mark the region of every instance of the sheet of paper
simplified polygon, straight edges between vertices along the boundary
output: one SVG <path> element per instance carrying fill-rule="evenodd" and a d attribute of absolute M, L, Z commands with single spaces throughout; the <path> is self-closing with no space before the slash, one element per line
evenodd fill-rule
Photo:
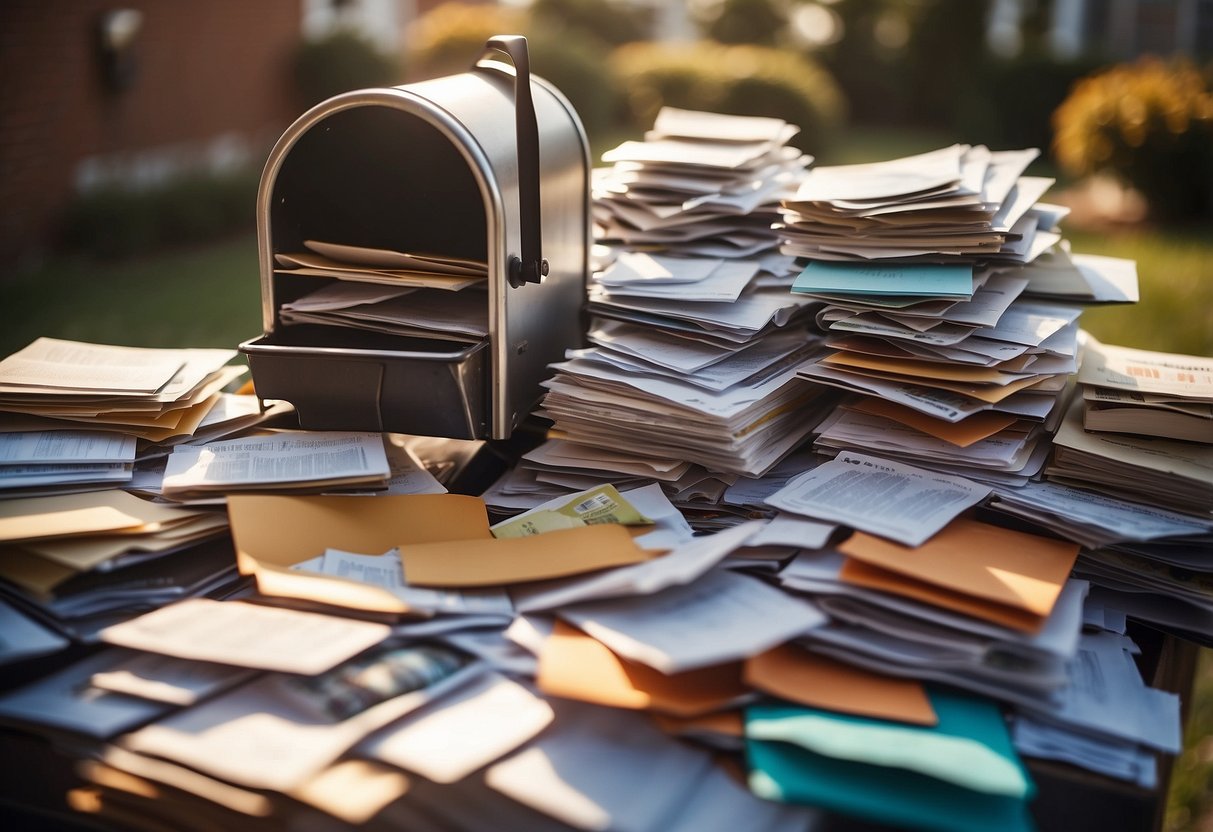
<path fill-rule="evenodd" d="M 542 644 L 536 676 L 536 684 L 545 694 L 613 707 L 650 710 L 682 716 L 691 716 L 718 710 L 740 701 L 750 692 L 741 682 L 741 667 L 736 662 L 667 675 L 647 666 L 622 659 L 600 642 L 562 621 L 557 620 L 553 632 Z"/>
<path fill-rule="evenodd" d="M 1037 616 L 1047 616 L 1056 602 L 1077 556 L 1079 546 L 1068 541 L 1034 535 L 959 517 L 924 545 L 912 549 L 859 531 L 837 546 L 838 550 L 855 560 L 951 590 L 1025 611 Z"/>
<path fill-rule="evenodd" d="M 843 200 L 867 200 L 908 195 L 955 184 L 959 181 L 963 148 L 959 144 L 950 147 L 898 159 L 862 164 L 814 167 L 805 179 L 794 198 L 793 202 L 821 202 Z"/>
<path fill-rule="evenodd" d="M 126 651 L 103 650 L 35 681 L 0 694 L 0 719 L 39 728 L 63 729 L 97 739 L 106 739 L 139 726 L 169 711 L 172 707 L 167 704 L 94 689 L 88 684 L 94 673 L 107 671 L 130 655 Z"/>
<path fill-rule="evenodd" d="M 816 708 L 882 719 L 933 726 L 939 721 L 920 682 L 877 674 L 806 650 L 788 643 L 747 658 L 744 663 L 744 678 L 747 684 L 766 693 L 791 702 Z"/>
<path fill-rule="evenodd" d="M 104 670 L 94 673 L 90 679 L 91 686 L 98 689 L 178 706 L 189 706 L 222 690 L 247 681 L 252 675 L 251 671 L 218 664 L 181 659 L 150 653 L 136 653 Z"/>
<path fill-rule="evenodd" d="M 557 716 L 551 727 L 520 752 L 489 767 L 484 780 L 492 788 L 529 807 L 579 829 L 655 829 L 683 809 L 683 798 L 714 764 L 708 755 L 661 733 L 645 715 L 564 700 L 551 701 Z"/>
<path fill-rule="evenodd" d="M 619 655 L 667 674 L 735 661 L 787 641 L 822 623 L 825 619 L 815 606 L 747 575 L 715 569 L 694 582 L 648 596 L 589 602 L 560 610 L 560 615 Z"/>
<path fill-rule="evenodd" d="M 1179 396 L 1196 400 L 1213 401 L 1213 358 L 1166 353 L 1102 344 L 1091 339 L 1084 352 L 1084 359 L 1077 378 L 1080 383 L 1126 391 Z"/>
<path fill-rule="evenodd" d="M 321 255 L 342 262 L 364 266 L 393 269 L 412 269 L 455 274 L 462 273 L 483 274 L 487 273 L 487 264 L 482 261 L 431 253 L 413 252 L 403 252 L 394 250 L 350 245 L 326 241 L 304 240 L 305 247 Z"/>
<path fill-rule="evenodd" d="M 272 673 L 124 736 L 120 746 L 138 753 L 162 757 L 241 786 L 288 792 L 313 778 L 365 737 L 435 698 L 440 697 L 477 676 L 482 669 L 472 664 L 419 689 L 375 701 L 364 709 L 341 720 L 321 713 L 302 695 L 292 677 Z"/>
<path fill-rule="evenodd" d="M 524 686 L 497 673 L 484 673 L 441 699 L 408 715 L 360 746 L 359 752 L 423 776 L 436 783 L 452 783 L 512 752 L 550 724 L 555 716 L 551 706 Z"/>
<path fill-rule="evenodd" d="M 1146 686 L 1132 657 L 1137 648 L 1127 637 L 1105 633 L 1084 634 L 1080 648 L 1080 660 L 1070 664 L 1070 684 L 1062 689 L 1056 706 L 1035 711 L 1038 716 L 1095 734 L 1133 741 L 1167 753 L 1178 753 L 1182 746 L 1178 695 Z"/>
<path fill-rule="evenodd" d="M 767 498 L 767 504 L 785 511 L 845 524 L 915 546 L 927 540 L 963 511 L 983 499 L 992 489 L 960 477 L 939 474 L 920 468 L 851 452 L 842 452 L 837 458 L 793 479 L 784 488 Z"/>
<path fill-rule="evenodd" d="M 748 546 L 791 546 L 808 549 L 819 549 L 824 547 L 837 528 L 837 526 L 812 520 L 789 513 L 780 513 L 769 521 L 763 528 L 748 541 Z"/>
<path fill-rule="evenodd" d="M 749 521 L 717 533 L 694 538 L 678 546 L 667 554 L 630 566 L 624 566 L 598 574 L 516 588 L 512 592 L 517 607 L 522 613 L 553 609 L 582 601 L 628 595 L 644 595 L 696 580 L 730 553 L 745 545 L 764 524 L 760 521 Z"/>
<path fill-rule="evenodd" d="M 680 284 L 695 283 L 708 277 L 723 261 L 719 259 L 671 257 L 643 252 L 623 251 L 610 266 L 595 277 L 596 282 L 608 287 L 617 287 L 635 284 Z"/>
<path fill-rule="evenodd" d="M 626 528 L 613 524 L 599 524 L 516 538 L 408 544 L 399 547 L 406 580 L 412 585 L 450 587 L 489 586 L 519 583 L 585 573 L 649 560 L 654 554 L 636 546 Z"/>
<path fill-rule="evenodd" d="M 60 462 L 102 462 L 117 463 L 135 461 L 135 437 L 104 431 L 92 431 L 57 430 L 49 431 L 0 433 L 0 465 Z"/>
<path fill-rule="evenodd" d="M 409 586 L 404 579 L 403 568 L 398 551 L 393 550 L 381 555 L 370 555 L 327 549 L 314 570 L 319 573 L 381 587 L 403 601 L 411 611 L 429 614 L 478 615 L 495 615 L 510 618 L 513 613 L 513 606 L 507 594 L 502 590 L 491 589 L 463 591 L 443 590 Z"/>
<path fill-rule="evenodd" d="M 392 630 L 385 624 L 235 601 L 223 602 L 193 597 L 102 630 L 100 636 L 105 642 L 175 657 L 252 668 L 310 675 L 321 673 L 387 638 Z"/>

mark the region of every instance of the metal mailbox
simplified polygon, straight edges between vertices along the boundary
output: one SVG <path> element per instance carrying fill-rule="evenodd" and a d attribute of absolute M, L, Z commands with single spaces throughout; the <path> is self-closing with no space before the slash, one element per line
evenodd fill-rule
<path fill-rule="evenodd" d="M 506 439 L 538 399 L 548 366 L 585 337 L 582 317 L 589 248 L 589 155 L 585 132 L 573 107 L 550 83 L 530 74 L 526 40 L 518 35 L 490 38 L 483 56 L 469 72 L 397 87 L 366 89 L 338 95 L 308 110 L 280 137 L 265 166 L 258 193 L 258 240 L 264 334 L 239 346 L 248 359 L 258 396 L 294 403 L 302 428 L 372 430 L 469 439 Z M 329 240 L 360 247 L 422 252 L 486 262 L 487 337 L 471 344 L 313 324 L 284 325 L 279 309 L 332 279 L 282 273 L 276 267 L 276 254 L 299 250 L 306 240 Z"/>

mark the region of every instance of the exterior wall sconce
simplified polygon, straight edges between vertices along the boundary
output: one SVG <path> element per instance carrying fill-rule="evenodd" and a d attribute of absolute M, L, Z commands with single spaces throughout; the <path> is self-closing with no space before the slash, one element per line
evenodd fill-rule
<path fill-rule="evenodd" d="M 97 20 L 96 37 L 100 69 L 104 86 L 113 93 L 121 93 L 132 86 L 138 73 L 137 44 L 143 21 L 143 13 L 137 9 L 123 8 L 103 12 Z"/>

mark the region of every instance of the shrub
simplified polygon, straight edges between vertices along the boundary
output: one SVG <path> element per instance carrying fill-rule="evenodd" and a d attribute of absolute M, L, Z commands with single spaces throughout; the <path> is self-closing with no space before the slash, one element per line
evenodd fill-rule
<path fill-rule="evenodd" d="M 816 63 L 795 52 L 759 46 L 729 45 L 704 42 L 689 44 L 632 43 L 618 48 L 611 56 L 611 67 L 617 86 L 622 92 L 631 122 L 641 129 L 649 127 L 662 105 L 733 114 L 779 117 L 802 128 L 794 143 L 810 152 L 820 153 L 844 118 L 846 105 L 832 77 Z"/>
<path fill-rule="evenodd" d="M 440 5 L 418 18 L 413 25 L 407 61 L 411 78 L 428 78 L 466 72 L 479 57 L 487 40 L 494 35 L 524 33 L 527 16 L 520 10 L 497 6 L 468 4 L 453 2 Z"/>
<path fill-rule="evenodd" d="M 307 108 L 342 92 L 371 87 L 396 85 L 402 81 L 402 71 L 397 57 L 381 52 L 371 42 L 351 31 L 339 30 L 322 37 L 305 40 L 299 44 L 294 56 L 294 77 L 301 105 Z"/>
<path fill-rule="evenodd" d="M 530 7 L 531 21 L 536 26 L 565 33 L 569 37 L 584 44 L 588 39 L 610 47 L 647 38 L 652 26 L 653 10 L 615 0 L 534 0 Z"/>
<path fill-rule="evenodd" d="M 249 170 L 222 174 L 190 173 L 153 187 L 133 188 L 114 185 L 77 197 L 67 211 L 63 221 L 63 240 L 69 248 L 103 258 L 119 258 L 147 252 L 164 246 L 205 242 L 239 231 L 251 231 L 255 228 L 256 196 L 259 179 L 257 172 Z"/>
<path fill-rule="evenodd" d="M 1106 171 L 1140 191 L 1147 200 L 1152 214 L 1159 219 L 1204 217 L 1213 213 L 1213 93 L 1203 75 L 1188 61 L 1164 62 L 1148 55 L 1131 64 L 1117 65 L 1079 81 L 1053 116 L 1054 137 L 1052 147 L 1057 163 L 1074 176 Z"/>
<path fill-rule="evenodd" d="M 407 61 L 419 77 L 434 77 L 468 71 L 481 54 L 486 41 L 495 34 L 518 33 L 527 35 L 532 71 L 552 84 L 567 97 L 589 133 L 607 129 L 617 110 L 614 91 L 603 70 L 607 57 L 607 48 L 603 42 L 571 35 L 548 19 L 532 21 L 516 9 L 448 3 L 438 7 L 417 21 L 413 48 Z"/>

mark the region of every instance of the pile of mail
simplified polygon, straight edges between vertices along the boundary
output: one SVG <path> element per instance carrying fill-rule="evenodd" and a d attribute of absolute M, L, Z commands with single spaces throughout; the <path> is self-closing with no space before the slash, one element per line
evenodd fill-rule
<path fill-rule="evenodd" d="M 304 252 L 276 255 L 277 273 L 298 276 L 301 289 L 279 306 L 278 314 L 283 325 L 289 327 L 307 324 L 444 340 L 476 342 L 488 335 L 487 303 L 482 291 L 487 283 L 487 264 L 478 261 L 306 240 Z"/>
<path fill-rule="evenodd" d="M 680 505 L 715 502 L 735 476 L 762 474 L 805 439 L 820 416 L 821 388 L 797 380 L 793 369 L 813 352 L 818 339 L 807 330 L 811 301 L 789 294 L 793 258 L 772 253 L 779 240 L 772 228 L 781 198 L 794 191 L 809 159 L 785 144 L 798 130 L 778 119 L 729 116 L 664 108 L 644 141 L 626 142 L 603 157 L 615 164 L 596 179 L 594 208 L 601 260 L 589 286 L 590 348 L 571 352 L 548 382 L 541 414 L 554 421 L 557 439 L 527 455 L 524 465 L 488 496 L 495 510 L 511 511 L 590 482 L 639 476 L 663 482 Z"/>
<path fill-rule="evenodd" d="M 770 830 L 821 829 L 837 814 L 913 828 L 1031 830 L 1035 783 L 1022 757 L 1058 760 L 1153 789 L 1159 756 L 1180 749 L 1178 697 L 1150 688 L 1135 664 L 1124 612 L 1187 633 L 1213 633 L 1213 601 L 1179 579 L 1213 543 L 1212 484 L 1196 474 L 1210 445 L 1187 442 L 1181 465 L 1137 462 L 1130 480 L 1156 473 L 1140 490 L 1107 473 L 1124 453 L 1074 459 L 1072 446 L 1105 441 L 1081 428 L 1083 400 L 1065 401 L 1081 356 L 1080 305 L 1136 298 L 1131 263 L 1070 254 L 1052 228 L 1061 211 L 1036 203 L 1049 181 L 1022 175 L 1033 154 L 960 146 L 895 163 L 807 172 L 808 159 L 785 144 L 796 129 L 780 121 L 664 110 L 647 140 L 621 145 L 595 183 L 601 259 L 590 283 L 588 346 L 555 365 L 540 412 L 554 429 L 480 497 L 445 492 L 401 436 L 296 430 L 255 421 L 154 446 L 123 488 L 0 502 L 0 536 L 27 570 L 26 586 L 2 571 L 4 640 L 55 616 L 87 618 L 91 651 L 0 692 L 0 723 L 70 747 L 82 782 L 67 795 L 72 808 L 125 828 Z M 473 293 L 480 278 L 457 271 L 315 244 L 281 265 L 327 285 L 279 310 L 300 324 L 373 325 L 374 315 L 346 315 L 344 285 L 359 291 Z M 58 625 L 5 662 L 63 651 L 70 628 Z M 75 587 L 102 588 L 131 605 L 109 606 Z M 138 578 L 164 592 L 122 595 Z"/>

